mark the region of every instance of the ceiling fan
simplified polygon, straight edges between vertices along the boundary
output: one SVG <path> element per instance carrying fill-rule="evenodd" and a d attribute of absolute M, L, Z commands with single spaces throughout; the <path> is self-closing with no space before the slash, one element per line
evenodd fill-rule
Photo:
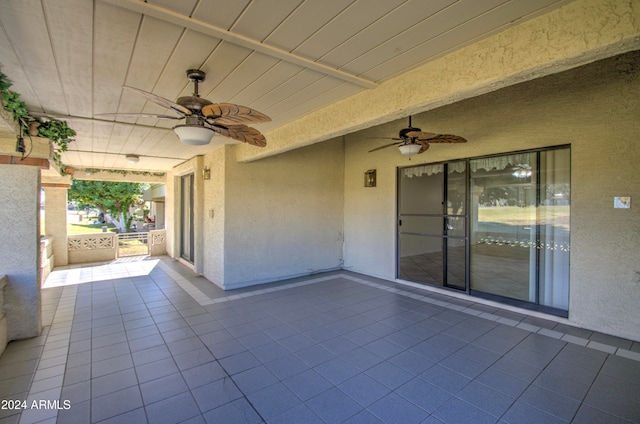
<path fill-rule="evenodd" d="M 194 95 L 179 97 L 175 102 L 145 91 L 133 87 L 123 86 L 123 88 L 141 96 L 152 102 L 172 110 L 179 116 L 138 113 L 120 113 L 95 115 L 104 118 L 126 117 L 131 118 L 150 118 L 176 120 L 185 119 L 185 124 L 175 126 L 173 129 L 184 144 L 203 145 L 208 144 L 215 133 L 249 144 L 260 147 L 266 146 L 266 139 L 259 131 L 246 125 L 272 121 L 269 117 L 262 113 L 248 107 L 229 103 L 213 103 L 199 96 L 198 91 L 198 84 L 205 80 L 206 74 L 203 70 L 190 69 L 186 71 L 188 79 L 194 84 Z"/>
<path fill-rule="evenodd" d="M 399 136 L 390 139 L 399 141 L 378 147 L 369 151 L 372 152 L 393 146 L 399 145 L 400 152 L 404 155 L 411 155 L 424 153 L 429 147 L 430 143 L 465 143 L 467 140 L 459 136 L 448 134 L 439 134 L 424 132 L 419 128 L 412 127 L 412 119 L 409 115 L 409 127 L 399 130 Z"/>

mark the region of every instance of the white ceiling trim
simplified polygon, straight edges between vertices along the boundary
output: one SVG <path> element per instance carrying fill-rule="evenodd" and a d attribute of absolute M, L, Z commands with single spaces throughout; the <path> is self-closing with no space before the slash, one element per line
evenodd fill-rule
<path fill-rule="evenodd" d="M 245 36 L 233 33 L 217 26 L 195 19 L 155 5 L 134 0 L 102 0 L 106 3 L 168 22 L 238 45 L 305 68 L 307 68 L 349 83 L 366 88 L 374 88 L 378 85 L 371 81 L 341 70 L 319 63 L 276 47 L 265 44 Z"/>

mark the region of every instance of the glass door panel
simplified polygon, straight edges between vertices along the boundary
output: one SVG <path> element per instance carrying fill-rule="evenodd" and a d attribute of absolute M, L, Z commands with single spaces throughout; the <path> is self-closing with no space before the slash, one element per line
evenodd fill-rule
<path fill-rule="evenodd" d="M 470 275 L 471 273 L 470 289 L 496 295 L 530 302 L 535 301 L 535 269 L 536 207 L 535 202 L 536 182 L 536 153 L 528 153 L 475 160 L 471 160 L 471 203 L 476 209 L 472 219 Z"/>
<path fill-rule="evenodd" d="M 565 148 L 544 151 L 470 160 L 471 174 L 470 179 L 472 212 L 470 238 L 470 288 L 474 291 L 526 302 L 564 311 L 568 311 L 569 269 L 569 255 L 570 149 Z"/>
<path fill-rule="evenodd" d="M 412 281 L 433 283 L 432 284 L 444 285 L 443 262 L 443 205 L 444 165 L 440 164 L 412 168 L 405 170 L 400 170 L 399 183 L 400 195 L 399 199 L 398 240 L 398 277 Z"/>
<path fill-rule="evenodd" d="M 442 237 L 443 227 L 443 216 L 432 216 L 412 214 L 403 214 L 401 218 L 402 233 L 407 234 L 411 234 L 425 236 L 433 236 Z"/>
<path fill-rule="evenodd" d="M 570 149 L 559 149 L 541 152 L 540 157 L 540 205 L 537 209 L 539 263 L 539 303 L 546 306 L 568 311 L 569 293 L 570 209 Z"/>
<path fill-rule="evenodd" d="M 181 224 L 180 245 L 180 256 L 184 259 L 192 263 L 194 260 L 194 212 L 193 208 L 194 200 L 194 174 L 190 174 L 181 177 L 181 194 L 180 217 Z"/>
<path fill-rule="evenodd" d="M 466 223 L 467 219 L 466 214 L 467 192 L 467 170 L 466 161 L 460 161 L 456 162 L 451 162 L 446 164 L 447 175 L 446 182 L 446 202 L 447 206 L 446 211 L 444 232 L 445 238 L 446 264 L 446 285 L 464 290 L 466 290 Z"/>
<path fill-rule="evenodd" d="M 401 251 L 399 261 L 399 278 L 419 282 L 427 282 L 433 284 L 443 285 L 443 245 L 441 237 L 432 237 L 401 233 L 399 242 L 401 247 Z"/>
<path fill-rule="evenodd" d="M 398 277 L 412 281 L 427 283 L 466 289 L 466 215 L 466 165 L 463 161 L 450 164 L 425 165 L 400 170 L 399 179 L 398 260 Z"/>

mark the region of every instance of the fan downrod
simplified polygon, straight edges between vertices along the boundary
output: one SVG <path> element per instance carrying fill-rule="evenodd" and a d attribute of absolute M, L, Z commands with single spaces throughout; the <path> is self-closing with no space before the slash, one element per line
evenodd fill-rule
<path fill-rule="evenodd" d="M 189 96 L 181 97 L 177 99 L 176 103 L 189 109 L 193 111 L 200 111 L 205 105 L 212 104 L 208 100 L 200 98 L 199 93 L 199 84 L 205 80 L 206 74 L 204 71 L 196 69 L 190 69 L 186 71 L 188 79 L 194 84 L 194 88 L 193 95 Z"/>

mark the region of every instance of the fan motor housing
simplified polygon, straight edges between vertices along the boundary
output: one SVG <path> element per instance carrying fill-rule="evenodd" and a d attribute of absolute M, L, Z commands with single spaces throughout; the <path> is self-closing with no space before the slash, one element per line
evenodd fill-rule
<path fill-rule="evenodd" d="M 406 136 L 406 134 L 410 132 L 420 132 L 421 130 L 420 128 L 410 127 L 400 130 L 399 135 L 400 138 L 405 139 L 410 137 Z"/>
<path fill-rule="evenodd" d="M 176 103 L 189 109 L 193 111 L 193 110 L 197 111 L 201 111 L 203 107 L 213 103 L 198 96 L 184 96 L 180 97 L 176 100 Z"/>

